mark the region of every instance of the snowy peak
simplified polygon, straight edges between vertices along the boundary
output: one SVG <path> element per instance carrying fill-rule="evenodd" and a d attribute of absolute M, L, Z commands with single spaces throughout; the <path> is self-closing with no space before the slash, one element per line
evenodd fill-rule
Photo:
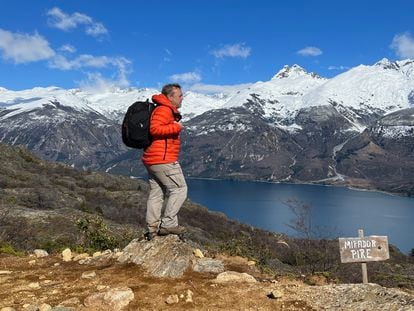
<path fill-rule="evenodd" d="M 385 58 L 382 59 L 376 63 L 375 64 L 374 66 L 382 67 L 384 69 L 391 69 L 398 70 L 400 67 L 398 63 L 390 61 L 389 59 Z"/>
<path fill-rule="evenodd" d="M 300 66 L 296 64 L 295 64 L 291 66 L 285 65 L 272 79 L 272 80 L 293 77 L 304 76 L 306 75 L 317 78 L 321 77 L 314 73 L 308 73 L 305 69 Z"/>
<path fill-rule="evenodd" d="M 394 62 L 387 59 L 388 58 L 383 58 L 383 59 L 376 63 L 373 67 L 377 68 L 381 68 L 385 70 L 394 70 L 399 72 L 399 73 L 404 75 L 410 79 L 414 80 L 414 61 L 413 59 L 409 59 L 399 60 Z"/>
<path fill-rule="evenodd" d="M 67 90 L 55 87 L 49 87 L 45 88 L 39 87 L 34 87 L 36 88 L 20 91 L 13 91 L 7 90 L 1 93 L 0 107 L 1 106 L 7 107 L 5 112 L 1 115 L 0 120 L 4 120 L 19 114 L 27 113 L 36 115 L 36 111 L 44 109 L 49 109 L 51 108 L 56 109 L 56 118 L 65 119 L 66 113 L 64 107 L 68 107 L 81 112 L 95 112 L 92 108 L 87 105 L 87 101 L 74 95 L 72 90 Z"/>
<path fill-rule="evenodd" d="M 180 110 L 183 115 L 185 121 L 190 118 L 203 113 L 209 110 L 222 108 L 229 98 L 229 96 L 222 93 L 209 95 L 207 94 L 196 93 L 191 91 L 188 91 L 184 94 L 184 98 L 182 107 Z"/>

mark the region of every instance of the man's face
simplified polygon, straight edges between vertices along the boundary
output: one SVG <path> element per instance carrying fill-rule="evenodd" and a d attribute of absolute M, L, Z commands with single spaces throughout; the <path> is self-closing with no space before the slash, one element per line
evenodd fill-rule
<path fill-rule="evenodd" d="M 180 108 L 183 100 L 183 96 L 182 92 L 180 88 L 174 88 L 172 94 L 167 96 L 171 102 L 175 107 Z"/>

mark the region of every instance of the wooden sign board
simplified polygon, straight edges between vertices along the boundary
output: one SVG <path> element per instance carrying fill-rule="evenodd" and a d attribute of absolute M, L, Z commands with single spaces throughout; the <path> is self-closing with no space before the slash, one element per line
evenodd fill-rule
<path fill-rule="evenodd" d="M 366 262 L 375 261 L 381 261 L 389 259 L 388 236 L 365 236 L 367 237 L 343 238 L 339 238 L 340 255 L 342 263 Z"/>

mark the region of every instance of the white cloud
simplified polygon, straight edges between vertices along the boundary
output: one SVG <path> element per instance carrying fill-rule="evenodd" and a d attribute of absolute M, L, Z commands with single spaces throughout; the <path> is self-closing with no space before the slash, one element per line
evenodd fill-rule
<path fill-rule="evenodd" d="M 83 54 L 73 59 L 69 59 L 62 55 L 58 55 L 49 62 L 49 67 L 61 70 L 80 70 L 86 68 L 94 68 L 98 69 L 115 68 L 116 72 L 116 79 L 109 79 L 105 78 L 99 73 L 87 73 L 88 77 L 86 81 L 81 81 L 80 84 L 84 85 L 114 85 L 122 87 L 129 86 L 128 75 L 132 71 L 131 66 L 131 61 L 123 57 L 92 56 L 94 55 Z"/>
<path fill-rule="evenodd" d="M 234 93 L 240 90 L 246 89 L 252 85 L 252 83 L 248 83 L 235 85 L 221 85 L 205 84 L 200 83 L 192 85 L 189 89 L 192 91 L 207 94 L 214 94 L 221 93 L 225 94 Z"/>
<path fill-rule="evenodd" d="M 349 67 L 341 65 L 339 66 L 330 66 L 329 65 L 328 70 L 348 70 L 349 68 Z"/>
<path fill-rule="evenodd" d="M 129 60 L 123 57 L 94 56 L 87 54 L 83 54 L 73 59 L 69 59 L 62 55 L 58 55 L 49 62 L 49 67 L 62 70 L 78 70 L 86 67 L 97 68 L 106 68 L 112 66 L 119 68 L 126 68 L 127 65 L 132 64 Z"/>
<path fill-rule="evenodd" d="M 69 44 L 66 44 L 62 46 L 59 49 L 60 51 L 70 53 L 74 53 L 76 52 L 76 48 Z"/>
<path fill-rule="evenodd" d="M 88 92 L 97 93 L 104 92 L 109 90 L 113 90 L 117 88 L 124 88 L 129 86 L 130 84 L 124 75 L 120 74 L 116 79 L 110 79 L 103 77 L 101 73 L 93 72 L 95 73 L 87 72 L 87 79 L 78 82 L 80 88 L 87 90 Z"/>
<path fill-rule="evenodd" d="M 57 28 L 66 31 L 76 28 L 80 25 L 85 25 L 85 30 L 86 34 L 96 37 L 108 34 L 108 31 L 102 23 L 96 22 L 90 17 L 84 14 L 76 12 L 70 15 L 64 12 L 60 9 L 55 7 L 46 12 L 49 17 L 48 23 L 52 27 Z"/>
<path fill-rule="evenodd" d="M 188 72 L 186 73 L 170 75 L 169 79 L 174 82 L 185 83 L 194 83 L 198 82 L 202 80 L 202 78 L 200 74 L 195 72 Z"/>
<path fill-rule="evenodd" d="M 409 31 L 404 33 L 395 35 L 392 42 L 390 46 L 391 49 L 393 49 L 397 56 L 401 58 L 414 58 L 414 38 L 410 35 Z"/>
<path fill-rule="evenodd" d="M 212 54 L 217 58 L 221 58 L 230 57 L 234 58 L 238 57 L 242 58 L 246 58 L 250 55 L 251 51 L 251 48 L 247 46 L 246 47 L 244 43 L 238 43 L 230 45 L 230 44 L 225 45 L 221 48 L 216 50 L 211 51 L 211 55 Z"/>
<path fill-rule="evenodd" d="M 308 46 L 310 47 L 306 47 L 296 52 L 298 54 L 302 56 L 318 56 L 322 54 L 323 54 L 322 50 L 316 47 Z"/>
<path fill-rule="evenodd" d="M 8 31 L 4 30 L 0 28 L 0 49 L 2 58 L 8 60 L 12 60 L 15 64 L 34 62 L 51 58 L 55 55 L 54 51 L 49 45 L 48 41 L 41 36 L 37 33 L 32 34 L 34 35 L 26 34 L 15 33 Z"/>

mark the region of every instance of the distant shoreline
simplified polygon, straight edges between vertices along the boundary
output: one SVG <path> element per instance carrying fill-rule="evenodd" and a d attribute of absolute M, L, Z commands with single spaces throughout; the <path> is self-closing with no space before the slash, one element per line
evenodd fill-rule
<path fill-rule="evenodd" d="M 186 179 L 206 180 L 219 181 L 227 181 L 246 182 L 263 183 L 276 184 L 299 185 L 321 186 L 324 187 L 332 187 L 345 188 L 351 190 L 365 192 L 372 192 L 381 193 L 392 196 L 401 197 L 411 197 L 406 193 L 399 193 L 386 191 L 377 189 L 361 188 L 354 186 L 349 185 L 329 184 L 324 184 L 308 182 L 294 182 L 276 181 L 254 180 L 248 180 L 226 179 L 215 178 L 195 177 L 191 176 L 191 177 L 186 176 Z"/>
<path fill-rule="evenodd" d="M 371 188 L 364 188 L 351 185 L 331 184 L 326 184 L 307 182 L 295 182 L 277 181 L 255 180 L 242 180 L 234 179 L 216 178 L 198 177 L 190 176 L 186 176 L 186 179 L 202 180 L 221 181 L 229 181 L 244 182 L 263 183 L 276 184 L 299 185 L 306 185 L 315 186 L 332 187 L 345 188 L 351 190 L 365 192 L 372 192 L 381 193 L 392 196 L 401 197 L 412 197 L 408 193 L 398 192 L 393 192 L 382 190 Z M 135 179 L 141 179 L 145 180 L 145 178 L 141 176 L 130 176 L 130 178 Z"/>

